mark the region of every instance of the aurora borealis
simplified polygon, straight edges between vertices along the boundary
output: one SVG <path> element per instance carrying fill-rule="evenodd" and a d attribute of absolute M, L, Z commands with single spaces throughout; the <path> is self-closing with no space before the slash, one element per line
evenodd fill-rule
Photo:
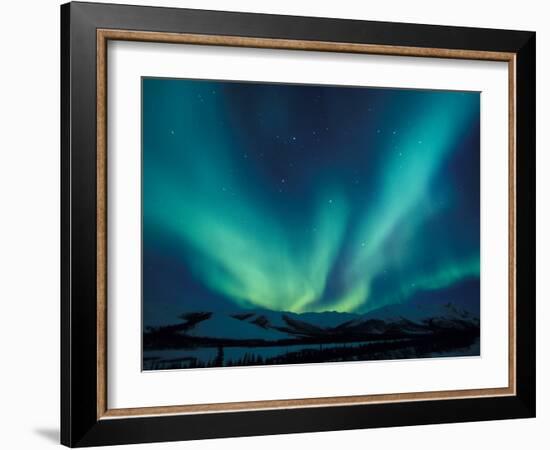
<path fill-rule="evenodd" d="M 416 292 L 444 289 L 480 275 L 480 191 L 479 180 L 480 98 L 478 92 L 462 92 L 146 78 L 142 80 L 142 130 L 143 292 L 144 320 L 148 323 L 161 323 L 184 311 L 214 311 L 257 308 L 298 313 L 332 311 L 364 313 L 387 304 L 407 302 Z"/>

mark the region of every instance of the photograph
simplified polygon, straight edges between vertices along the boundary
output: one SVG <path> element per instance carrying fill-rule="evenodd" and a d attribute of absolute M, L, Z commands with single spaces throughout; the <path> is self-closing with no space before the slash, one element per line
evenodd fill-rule
<path fill-rule="evenodd" d="M 237 0 L 90 0 L 34 0 L 2 4 L 2 150 L 0 154 L 2 298 L 2 424 L 0 450 L 45 450 L 55 448 L 120 448 L 126 450 L 485 450 L 541 450 L 550 442 L 550 351 L 550 327 L 544 325 L 550 313 L 549 235 L 550 149 L 550 37 L 547 4 L 533 0 L 517 3 L 468 0 L 448 6 L 438 0 L 366 2 L 355 1 Z"/>
<path fill-rule="evenodd" d="M 535 165 L 536 129 L 536 21 L 508 8 L 509 22 L 485 10 L 472 19 L 471 8 L 443 14 L 424 8 L 416 20 L 387 5 L 358 6 L 348 17 L 336 7 L 301 8 L 289 3 L 272 9 L 254 4 L 227 11 L 196 4 L 148 5 L 72 2 L 59 7 L 59 128 L 59 159 L 59 357 L 54 375 L 59 375 L 59 442 L 70 447 L 186 441 L 293 434 L 290 447 L 333 448 L 346 440 L 312 444 L 309 436 L 377 428 L 380 439 L 363 441 L 380 446 L 401 435 L 396 444 L 412 447 L 408 433 L 423 433 L 424 425 L 483 422 L 481 430 L 498 420 L 531 419 L 537 415 Z M 522 442 L 494 429 L 420 441 L 427 448 L 470 445 L 461 435 L 483 446 L 482 434 L 501 436 L 501 448 L 517 448 Z M 35 201 L 36 188 L 24 206 L 35 215 L 18 246 L 33 236 L 43 202 Z M 37 67 L 41 53 L 29 51 L 29 66 Z M 35 179 L 32 173 L 15 171 L 22 180 Z"/>
<path fill-rule="evenodd" d="M 142 78 L 142 250 L 143 370 L 157 370 L 473 356 L 480 356 L 480 92 L 159 78 Z"/>

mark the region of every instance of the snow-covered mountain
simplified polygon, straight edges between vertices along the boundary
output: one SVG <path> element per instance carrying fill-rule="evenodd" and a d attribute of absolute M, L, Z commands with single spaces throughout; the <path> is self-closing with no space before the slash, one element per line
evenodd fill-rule
<path fill-rule="evenodd" d="M 344 313 L 331 311 L 316 313 L 310 312 L 301 314 L 258 309 L 233 312 L 193 312 L 180 315 L 180 323 L 163 327 L 150 328 L 144 333 L 145 341 L 156 347 L 166 345 L 175 346 L 192 341 L 208 342 L 235 341 L 263 343 L 292 342 L 298 341 L 341 342 L 361 340 L 411 337 L 466 330 L 475 331 L 479 329 L 479 283 L 477 280 L 441 292 L 425 291 L 419 292 L 406 303 L 387 305 L 364 314 Z"/>
<path fill-rule="evenodd" d="M 207 319 L 197 323 L 184 333 L 190 336 L 197 337 L 205 337 L 221 339 L 255 339 L 273 341 L 284 339 L 288 339 L 288 335 L 272 327 L 262 327 L 250 322 L 244 321 L 229 315 L 214 313 Z"/>

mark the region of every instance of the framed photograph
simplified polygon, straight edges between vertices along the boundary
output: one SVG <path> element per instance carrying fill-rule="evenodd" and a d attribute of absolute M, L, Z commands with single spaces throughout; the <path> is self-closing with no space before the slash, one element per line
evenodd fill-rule
<path fill-rule="evenodd" d="M 70 447 L 531 417 L 535 416 L 535 32 L 531 32 L 71 2 L 61 7 L 61 48 L 62 356 L 61 441 Z"/>

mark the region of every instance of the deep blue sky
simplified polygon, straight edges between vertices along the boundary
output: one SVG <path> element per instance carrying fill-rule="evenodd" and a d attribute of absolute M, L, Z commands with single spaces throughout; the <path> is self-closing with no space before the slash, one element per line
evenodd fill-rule
<path fill-rule="evenodd" d="M 143 85 L 143 292 L 145 323 L 171 322 L 182 311 L 236 310 L 242 308 L 263 308 L 297 312 L 329 310 L 363 312 L 391 303 L 405 302 L 421 291 L 444 290 L 467 279 L 479 277 L 479 93 L 439 91 L 297 85 L 144 78 Z"/>

